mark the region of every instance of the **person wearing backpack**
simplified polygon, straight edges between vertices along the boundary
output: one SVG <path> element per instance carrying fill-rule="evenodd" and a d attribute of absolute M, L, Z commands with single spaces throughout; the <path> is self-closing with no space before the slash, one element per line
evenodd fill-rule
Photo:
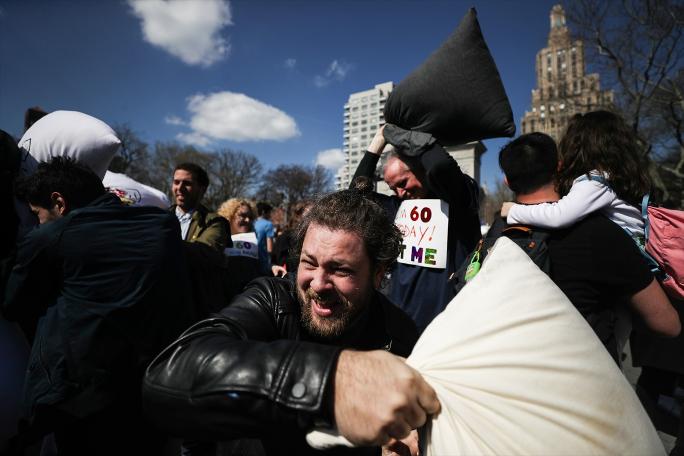
<path fill-rule="evenodd" d="M 680 333 L 681 327 L 679 316 L 653 275 L 645 259 L 637 246 L 626 232 L 599 212 L 593 212 L 570 226 L 560 229 L 552 230 L 547 242 L 550 265 L 550 276 L 588 322 L 613 358 L 620 364 L 621 342 L 617 327 L 620 313 L 628 314 L 630 308 L 641 318 L 649 330 L 662 336 L 675 337 Z M 499 164 L 505 176 L 505 182 L 515 194 L 516 203 L 520 205 L 534 205 L 559 202 L 560 196 L 555 186 L 558 163 L 558 151 L 552 138 L 542 133 L 530 133 L 519 137 L 502 148 L 499 158 Z"/>
<path fill-rule="evenodd" d="M 566 132 L 559 145 L 560 158 L 556 180 L 558 191 L 564 196 L 557 202 L 535 205 L 504 203 L 502 213 L 509 224 L 528 224 L 539 228 L 554 229 L 565 228 L 594 212 L 599 211 L 626 231 L 640 247 L 665 292 L 673 299 L 684 300 L 684 260 L 676 251 L 684 247 L 684 212 L 648 206 L 651 183 L 648 173 L 649 164 L 639 145 L 638 139 L 633 131 L 619 115 L 606 111 L 595 111 L 584 114 L 577 114 L 571 118 Z"/>

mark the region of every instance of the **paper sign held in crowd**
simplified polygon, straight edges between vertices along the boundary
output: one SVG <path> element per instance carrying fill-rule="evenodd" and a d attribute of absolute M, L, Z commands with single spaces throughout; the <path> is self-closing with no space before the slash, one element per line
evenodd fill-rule
<path fill-rule="evenodd" d="M 256 235 L 253 231 L 248 233 L 238 233 L 231 236 L 233 243 L 233 247 L 224 249 L 224 254 L 228 256 L 237 256 L 250 257 L 255 259 L 258 258 L 258 249 Z"/>
<path fill-rule="evenodd" d="M 395 223 L 403 235 L 403 241 L 400 254 L 397 261 L 401 263 L 433 268 L 446 268 L 448 229 L 448 219 L 449 207 L 447 203 L 438 199 L 417 199 L 404 201 L 397 212 Z"/>

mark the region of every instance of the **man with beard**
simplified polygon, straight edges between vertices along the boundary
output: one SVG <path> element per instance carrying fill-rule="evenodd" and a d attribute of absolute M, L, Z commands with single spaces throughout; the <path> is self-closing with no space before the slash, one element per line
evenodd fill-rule
<path fill-rule="evenodd" d="M 401 357 L 409 354 L 417 338 L 416 328 L 410 318 L 377 291 L 386 268 L 397 257 L 402 237 L 380 206 L 356 191 L 348 190 L 321 197 L 305 216 L 297 231 L 296 246 L 300 257 L 296 281 L 285 278 L 261 278 L 254 281 L 217 316 L 194 325 L 148 367 L 144 388 L 145 406 L 148 414 L 159 427 L 177 436 L 204 441 L 221 441 L 243 438 L 258 438 L 266 454 L 309 454 L 315 451 L 304 443 L 305 433 L 315 428 L 334 428 L 354 444 L 370 446 L 386 444 L 407 436 L 411 430 L 423 425 L 428 415 L 438 413 L 440 405 L 432 388 Z M 350 454 L 377 454 L 378 449 L 356 448 Z"/>

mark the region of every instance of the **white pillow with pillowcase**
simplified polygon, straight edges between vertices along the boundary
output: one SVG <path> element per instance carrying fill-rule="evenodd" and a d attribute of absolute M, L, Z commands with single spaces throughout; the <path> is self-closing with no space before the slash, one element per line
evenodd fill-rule
<path fill-rule="evenodd" d="M 103 180 L 103 184 L 108 191 L 118 196 L 125 204 L 133 206 L 154 206 L 163 209 L 168 209 L 170 205 L 169 197 L 161 191 L 153 187 L 141 183 L 124 174 L 107 171 Z"/>
<path fill-rule="evenodd" d="M 24 134 L 18 144 L 22 155 L 20 170 L 20 175 L 28 175 L 33 173 L 37 167 L 38 163 L 49 161 L 52 157 L 59 156 L 70 157 L 94 171 L 102 180 L 110 163 L 120 145 L 120 141 L 111 127 L 99 119 L 77 111 L 54 111 L 35 122 Z"/>
<path fill-rule="evenodd" d="M 442 412 L 427 424 L 423 455 L 463 454 L 468 455 L 665 455 L 664 448 L 651 422 L 631 386 L 588 324 L 558 287 L 530 259 L 527 254 L 508 238 L 503 237 L 496 242 L 478 273 L 424 331 L 407 362 L 419 371 L 435 390 L 442 404 Z"/>

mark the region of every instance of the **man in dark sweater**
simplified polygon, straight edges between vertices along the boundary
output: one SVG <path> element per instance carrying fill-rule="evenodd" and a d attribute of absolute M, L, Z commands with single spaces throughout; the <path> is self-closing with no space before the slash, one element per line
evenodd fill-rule
<path fill-rule="evenodd" d="M 91 171 L 68 159 L 57 157 L 50 162 L 41 164 L 33 175 L 17 180 L 15 195 L 29 204 L 41 225 L 27 234 L 19 248 L 17 262 L 9 279 L 2 311 L 6 319 L 19 321 L 33 343 L 24 388 L 24 408 L 28 425 L 20 437 L 26 444 L 47 433 L 53 432 L 59 453 L 81 455 L 162 454 L 165 438 L 146 423 L 142 416 L 140 402 L 140 387 L 143 371 L 151 359 L 195 319 L 189 301 L 190 286 L 182 253 L 179 225 L 173 214 L 154 207 L 127 207 L 114 195 L 106 192 L 99 178 Z"/>

